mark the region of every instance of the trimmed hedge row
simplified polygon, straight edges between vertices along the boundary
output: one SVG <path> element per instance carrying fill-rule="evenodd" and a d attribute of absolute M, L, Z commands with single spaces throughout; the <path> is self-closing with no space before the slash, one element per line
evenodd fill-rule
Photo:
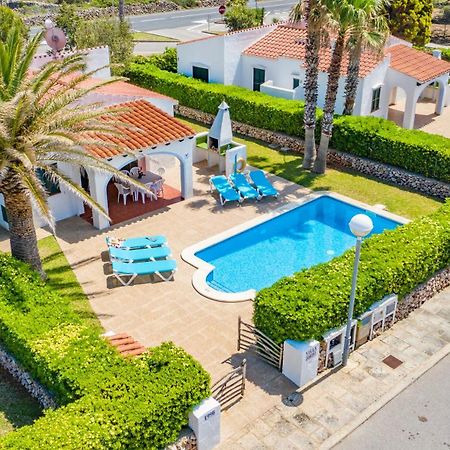
<path fill-rule="evenodd" d="M 59 296 L 42 282 L 38 276 L 27 266 L 6 255 L 0 255 L 0 340 L 9 352 L 38 380 L 52 392 L 63 406 L 55 411 L 49 411 L 32 425 L 6 435 L 0 442 L 0 448 L 31 449 L 65 448 L 72 449 L 89 448 L 104 449 L 127 448 L 161 448 L 176 439 L 181 428 L 186 424 L 189 410 L 209 395 L 209 376 L 196 360 L 169 342 L 151 349 L 142 357 L 132 360 L 121 357 L 115 349 L 99 336 L 98 330 L 89 326 L 74 312 L 68 299 Z"/>
<path fill-rule="evenodd" d="M 175 73 L 168 72 L 160 69 L 150 63 L 133 63 L 125 75 L 134 83 L 172 97 L 178 100 L 180 104 L 212 114 L 217 114 L 217 108 L 224 99 L 232 111 L 233 120 L 268 130 L 272 130 L 304 138 L 303 119 L 304 103 L 300 101 L 278 99 L 262 93 L 251 91 L 245 88 L 233 86 L 226 86 L 219 84 L 210 84 Z"/>
<path fill-rule="evenodd" d="M 149 63 L 141 62 L 132 64 L 125 75 L 134 83 L 177 99 L 181 105 L 216 115 L 218 106 L 223 99 L 230 105 L 233 120 L 264 129 L 304 138 L 303 118 L 304 102 L 277 98 L 258 92 L 254 92 L 242 87 L 209 84 L 181 75 L 162 70 Z M 450 182 L 450 139 L 415 130 L 406 130 L 387 120 L 370 117 L 356 117 L 343 116 L 336 118 L 331 146 L 337 150 L 362 156 L 381 162 L 389 164 L 430 177 Z M 319 121 L 322 114 L 318 111 Z M 318 127 L 317 136 L 320 131 Z"/>
<path fill-rule="evenodd" d="M 355 316 L 364 312 L 375 302 L 390 293 L 397 293 L 400 299 L 439 270 L 450 265 L 450 199 L 442 207 L 430 216 L 426 216 L 394 230 L 370 237 L 363 243 L 355 306 Z M 328 330 L 343 325 L 346 320 L 351 284 L 354 250 L 350 250 L 329 262 L 316 266 L 280 280 L 270 287 L 259 291 L 254 304 L 254 322 L 259 329 L 281 344 L 286 339 L 305 340 L 313 338 L 318 339 Z"/>

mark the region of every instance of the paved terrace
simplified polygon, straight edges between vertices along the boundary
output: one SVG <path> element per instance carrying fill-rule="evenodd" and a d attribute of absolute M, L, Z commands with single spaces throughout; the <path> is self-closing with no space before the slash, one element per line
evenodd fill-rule
<path fill-rule="evenodd" d="M 306 189 L 280 178 L 274 177 L 275 185 L 282 195 L 277 199 L 264 199 L 257 203 L 253 201 L 244 202 L 242 206 L 231 204 L 222 207 L 209 192 L 208 178 L 213 172 L 201 166 L 196 166 L 194 173 L 194 195 L 191 199 L 170 205 L 130 221 L 122 223 L 102 232 L 93 228 L 90 224 L 78 217 L 57 222 L 57 235 L 59 243 L 106 331 L 126 332 L 145 345 L 152 346 L 171 340 L 197 358 L 216 380 L 231 369 L 230 363 L 221 364 L 236 352 L 238 315 L 247 321 L 251 320 L 252 302 L 226 304 L 209 300 L 197 293 L 190 283 L 195 269 L 180 258 L 180 253 L 184 248 L 274 209 L 307 193 Z M 127 237 L 162 234 L 168 237 L 168 243 L 179 267 L 173 282 L 152 281 L 149 277 L 137 278 L 131 286 L 123 287 L 111 275 L 105 239 L 107 234 L 122 237 Z M 9 250 L 6 233 L 2 231 L 0 249 Z"/>

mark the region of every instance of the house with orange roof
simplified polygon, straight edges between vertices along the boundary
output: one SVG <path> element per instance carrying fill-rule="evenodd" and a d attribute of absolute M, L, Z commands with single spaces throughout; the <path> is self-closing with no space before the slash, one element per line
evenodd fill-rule
<path fill-rule="evenodd" d="M 178 73 L 208 82 L 239 86 L 287 99 L 304 99 L 305 57 L 307 31 L 304 24 L 281 23 L 214 36 L 178 44 Z M 371 116 L 387 118 L 390 106 L 397 101 L 397 95 L 400 91 L 405 104 L 403 123 L 404 128 L 413 128 L 416 104 L 423 97 L 430 98 L 436 102 L 435 113 L 441 114 L 444 107 L 448 105 L 450 97 L 448 83 L 450 68 L 450 63 L 440 59 L 438 50 L 434 56 L 412 48 L 411 44 L 392 36 L 388 41 L 382 55 L 366 51 L 361 56 L 360 77 L 354 111 L 355 115 Z M 318 102 L 319 108 L 324 106 L 327 82 L 327 72 L 331 58 L 334 43 L 332 39 L 328 45 L 322 47 L 319 56 Z M 336 112 L 342 113 L 344 105 L 344 89 L 348 59 L 346 55 L 343 60 L 337 97 Z"/>
<path fill-rule="evenodd" d="M 105 145 L 88 146 L 85 150 L 107 162 L 117 169 L 122 170 L 138 167 L 142 173 L 160 183 L 160 190 L 155 196 L 129 195 L 126 200 L 119 196 L 118 188 L 110 175 L 92 169 L 66 164 L 58 163 L 58 169 L 87 190 L 93 198 L 109 215 L 111 222 L 101 215 L 85 206 L 81 200 L 63 188 L 53 183 L 44 176 L 42 180 L 49 194 L 48 204 L 56 221 L 79 215 L 99 229 L 136 217 L 192 196 L 193 192 L 192 166 L 195 143 L 195 131 L 174 118 L 174 107 L 177 102 L 171 98 L 123 81 L 115 83 L 103 86 L 85 95 L 82 101 L 90 104 L 95 103 L 101 104 L 108 109 L 120 108 L 123 112 L 114 119 L 120 124 L 116 126 L 118 133 L 113 135 L 95 135 L 95 140 L 104 141 Z M 176 187 L 167 184 L 164 176 L 165 168 L 160 162 L 161 157 L 169 158 L 179 169 L 179 179 Z M 2 195 L 0 193 L 0 227 L 9 228 Z M 81 87 L 88 87 L 98 83 L 100 79 L 87 79 Z M 35 220 L 36 226 L 43 226 L 44 222 L 36 215 Z M 60 83 L 68 82 L 68 79 L 62 79 Z M 106 114 L 103 120 L 110 120 Z"/>

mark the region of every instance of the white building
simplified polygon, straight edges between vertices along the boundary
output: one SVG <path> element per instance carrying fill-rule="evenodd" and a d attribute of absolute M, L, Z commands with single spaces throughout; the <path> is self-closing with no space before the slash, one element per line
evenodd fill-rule
<path fill-rule="evenodd" d="M 240 86 L 287 99 L 304 99 L 304 92 L 306 28 L 291 24 L 280 24 L 266 26 L 199 39 L 178 44 L 178 72 L 182 74 L 209 82 Z M 450 64 L 436 57 L 411 48 L 411 44 L 392 37 L 385 48 L 384 55 L 379 56 L 368 52 L 363 53 L 361 60 L 360 77 L 354 111 L 355 115 L 373 116 L 387 118 L 389 105 L 395 103 L 398 88 L 404 91 L 403 95 L 406 99 L 403 127 L 413 129 L 416 104 L 419 98 L 427 95 L 436 100 L 436 113 L 441 115 L 443 107 L 448 104 L 448 82 L 450 70 Z M 327 47 L 323 47 L 320 53 L 318 106 L 323 108 L 325 99 L 327 80 L 327 70 L 330 64 L 333 42 Z M 346 56 L 343 61 L 336 104 L 336 113 L 342 113 L 344 104 L 344 91 L 346 71 L 348 61 Z"/>
<path fill-rule="evenodd" d="M 177 160 L 180 171 L 180 198 L 190 198 L 193 189 L 192 170 L 193 151 L 195 146 L 194 131 L 174 118 L 174 106 L 177 102 L 173 99 L 123 81 L 119 81 L 99 88 L 82 98 L 83 103 L 98 103 L 110 108 L 125 107 L 126 111 L 114 119 L 130 126 L 119 128 L 120 136 L 97 136 L 103 140 L 120 146 L 91 147 L 85 149 L 98 158 L 102 158 L 118 170 L 127 166 L 136 165 L 147 171 L 159 155 L 165 155 Z M 109 215 L 113 209 L 132 207 L 129 202 L 125 205 L 117 201 L 117 192 L 112 184 L 111 175 L 73 165 L 57 163 L 58 169 L 87 190 L 95 201 L 101 205 Z M 83 202 L 62 187 L 46 182 L 45 176 L 43 180 L 49 193 L 49 203 L 51 211 L 56 221 L 86 213 Z M 106 218 L 94 211 L 92 215 L 92 222 L 95 227 L 101 229 L 107 228 L 110 224 Z M 0 226 L 8 228 L 7 214 L 2 194 L 0 194 Z M 90 69 L 95 69 L 95 60 L 102 68 L 105 62 L 102 57 L 96 60 L 88 55 L 88 61 L 92 62 Z M 99 78 L 86 80 L 80 87 L 86 88 L 99 83 Z M 44 226 L 44 221 L 39 216 L 35 215 L 36 226 Z M 41 56 L 34 63 L 35 70 L 43 65 Z M 92 51 L 98 56 L 98 48 Z M 70 80 L 66 78 L 60 82 L 65 83 Z M 109 76 L 109 72 L 102 74 Z M 105 55 L 103 49 L 101 55 Z"/>

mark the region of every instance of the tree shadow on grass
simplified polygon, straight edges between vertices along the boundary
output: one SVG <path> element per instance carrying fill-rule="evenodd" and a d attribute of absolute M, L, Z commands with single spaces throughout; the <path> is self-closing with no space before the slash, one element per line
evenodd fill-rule
<path fill-rule="evenodd" d="M 28 394 L 28 392 L 2 368 L 0 366 L 0 411 L 11 425 L 16 428 L 32 424 L 38 417 L 42 415 L 42 410 L 38 402 Z M 0 427 L 0 437 L 4 431 L 2 427 Z"/>

